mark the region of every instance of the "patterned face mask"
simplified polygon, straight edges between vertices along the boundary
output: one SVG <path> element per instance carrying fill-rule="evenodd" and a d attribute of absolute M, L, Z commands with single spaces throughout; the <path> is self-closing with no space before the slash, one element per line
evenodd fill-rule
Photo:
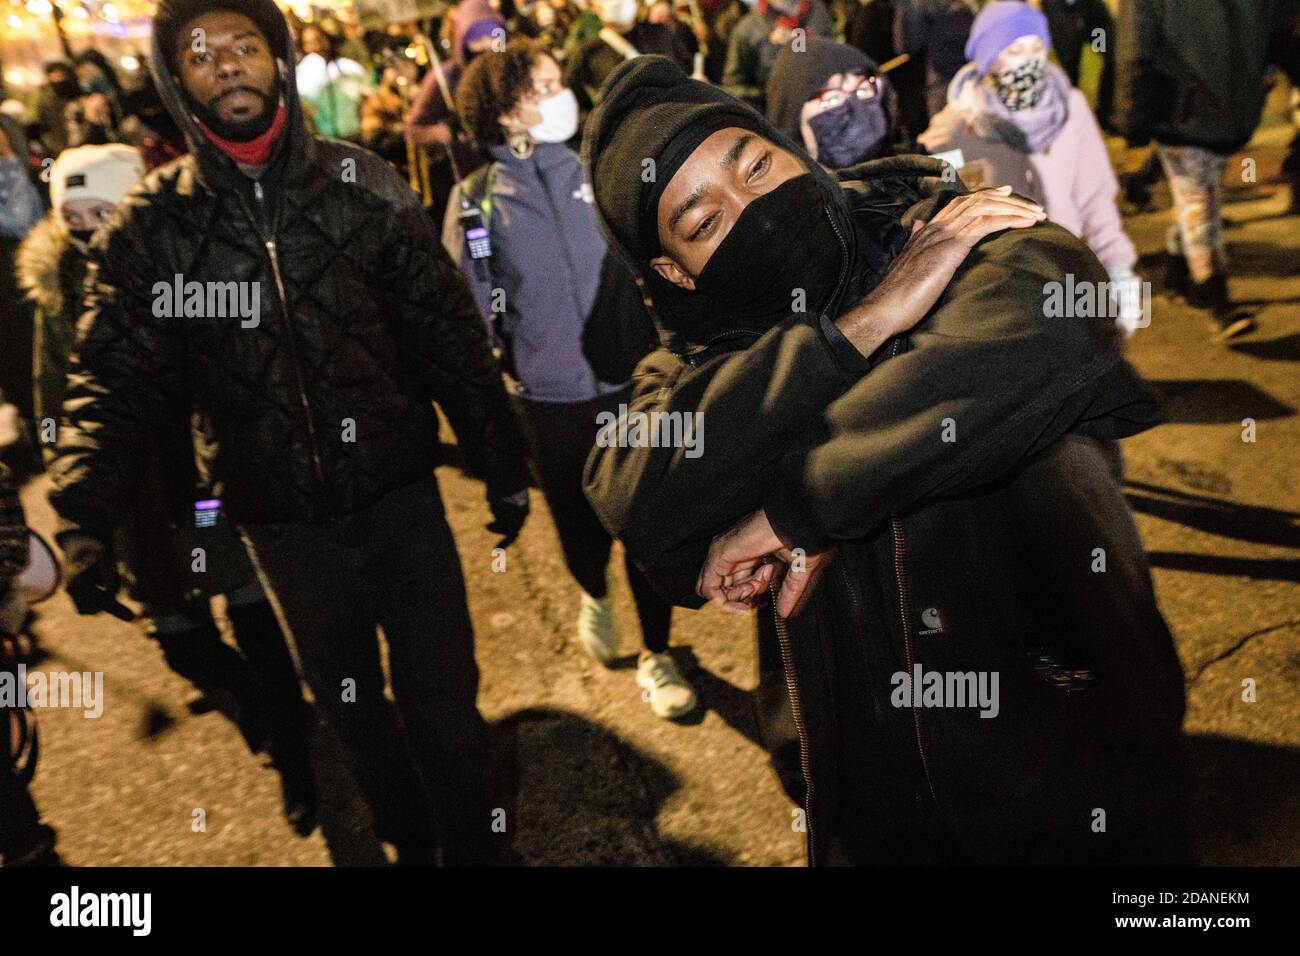
<path fill-rule="evenodd" d="M 1046 60 L 1042 58 L 1033 58 L 1024 61 L 1011 69 L 1000 73 L 990 74 L 994 84 L 994 92 L 1007 109 L 1014 112 L 1035 107 L 1042 100 L 1046 86 L 1045 79 Z"/>

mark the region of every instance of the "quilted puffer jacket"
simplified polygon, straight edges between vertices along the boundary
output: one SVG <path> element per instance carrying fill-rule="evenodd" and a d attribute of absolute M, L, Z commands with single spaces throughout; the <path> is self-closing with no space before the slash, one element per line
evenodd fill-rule
<path fill-rule="evenodd" d="M 199 464 L 234 522 L 326 522 L 348 514 L 430 473 L 438 459 L 437 403 L 451 422 L 470 468 L 486 480 L 490 497 L 509 495 L 527 487 L 522 444 L 475 304 L 414 193 L 382 160 L 364 149 L 308 133 L 291 75 L 283 93 L 288 115 L 276 158 L 258 181 L 245 175 L 201 133 L 155 39 L 154 71 L 160 95 L 189 140 L 191 153 L 150 173 L 93 240 L 86 310 L 78 323 L 51 499 L 63 519 L 62 531 L 81 530 L 104 536 L 121 520 L 125 492 L 137 480 L 152 439 L 177 415 L 195 414 Z M 260 313 L 255 320 L 237 315 L 175 316 L 158 294 L 179 277 L 186 283 L 244 283 L 245 304 L 255 289 Z M 269 40 L 284 65 L 294 61 L 286 28 Z"/>

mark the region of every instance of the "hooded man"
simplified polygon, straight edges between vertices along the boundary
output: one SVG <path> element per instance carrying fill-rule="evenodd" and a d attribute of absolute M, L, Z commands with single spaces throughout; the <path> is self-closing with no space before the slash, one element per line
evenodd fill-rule
<path fill-rule="evenodd" d="M 1155 405 L 1120 353 L 1109 319 L 1047 318 L 1043 298 L 1054 281 L 1104 282 L 1107 274 L 1082 242 L 996 192 L 962 196 L 941 186 L 942 163 L 901 156 L 829 174 L 752 111 L 658 58 L 647 58 L 616 70 L 586 131 L 582 156 L 611 249 L 643 277 L 656 304 L 665 344 L 638 367 L 629 415 L 702 415 L 711 437 L 700 455 L 660 442 L 599 442 L 587 464 L 586 490 L 598 514 L 673 603 L 748 608 L 770 586 L 798 750 L 796 781 L 770 721 L 764 731 L 788 789 L 804 804 L 810 863 L 1155 861 L 1180 852 L 1180 729 L 1184 706 L 1181 670 L 1153 594 L 1143 547 L 1119 487 L 1111 441 L 1154 425 Z"/>
<path fill-rule="evenodd" d="M 110 607 L 117 587 L 106 545 L 157 436 L 176 410 L 194 409 L 201 470 L 215 492 L 203 509 L 219 508 L 240 528 L 320 707 L 350 751 L 380 837 L 396 845 L 400 862 L 432 861 L 481 862 L 491 857 L 484 763 L 485 727 L 476 707 L 477 674 L 461 570 L 433 472 L 439 456 L 435 400 L 451 421 L 471 468 L 485 479 L 495 528 L 512 540 L 528 511 L 522 443 L 473 301 L 414 194 L 386 164 L 366 150 L 308 133 L 290 71 L 294 53 L 284 19 L 270 0 L 162 0 L 154 22 L 153 68 L 161 96 L 189 142 L 191 153 L 149 174 L 92 240 L 87 310 L 79 322 L 50 497 L 63 522 L 58 536 L 69 563 L 67 589 L 82 614 Z M 385 630 L 393 692 L 402 727 L 385 696 L 376 628 Z"/>

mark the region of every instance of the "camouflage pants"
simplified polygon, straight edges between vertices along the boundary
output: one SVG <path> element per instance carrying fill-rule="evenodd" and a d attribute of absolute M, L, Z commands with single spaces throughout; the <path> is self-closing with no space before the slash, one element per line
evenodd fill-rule
<path fill-rule="evenodd" d="M 1227 160 L 1226 156 L 1195 146 L 1161 146 L 1157 149 L 1173 194 L 1175 220 L 1167 235 L 1167 252 L 1185 257 L 1191 278 L 1198 283 L 1204 282 L 1214 275 L 1226 272 L 1227 264 L 1221 212 L 1222 200 L 1221 182 Z"/>

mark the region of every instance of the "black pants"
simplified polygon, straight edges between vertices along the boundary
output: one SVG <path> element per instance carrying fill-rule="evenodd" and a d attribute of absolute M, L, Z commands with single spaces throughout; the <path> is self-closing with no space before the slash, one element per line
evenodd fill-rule
<path fill-rule="evenodd" d="M 461 567 L 435 478 L 431 476 L 335 523 L 248 525 L 241 528 L 266 589 L 293 640 L 319 710 L 348 748 L 359 784 L 373 809 L 378 835 L 404 851 L 438 842 L 447 865 L 493 862 L 486 726 L 476 707 L 478 674 Z M 376 628 L 382 626 L 389 652 L 389 672 L 396 711 L 386 697 Z"/>
<path fill-rule="evenodd" d="M 533 469 L 556 526 L 568 570 L 590 596 L 600 598 L 606 595 L 606 571 L 613 542 L 581 490 L 584 465 L 598 435 L 597 415 L 605 410 L 616 413 L 620 404 L 629 401 L 631 387 L 584 402 L 570 403 L 540 402 L 516 396 L 516 403 L 529 442 Z M 626 570 L 642 628 L 645 649 L 659 654 L 668 648 L 672 608 L 662 600 L 625 551 Z"/>
<path fill-rule="evenodd" d="M 0 857 L 11 863 L 28 852 L 41 835 L 40 815 L 27 787 L 19 782 L 15 774 L 10 739 L 11 729 L 9 708 L 0 708 Z M 11 679 L 16 679 L 16 669 L 11 671 Z"/>

